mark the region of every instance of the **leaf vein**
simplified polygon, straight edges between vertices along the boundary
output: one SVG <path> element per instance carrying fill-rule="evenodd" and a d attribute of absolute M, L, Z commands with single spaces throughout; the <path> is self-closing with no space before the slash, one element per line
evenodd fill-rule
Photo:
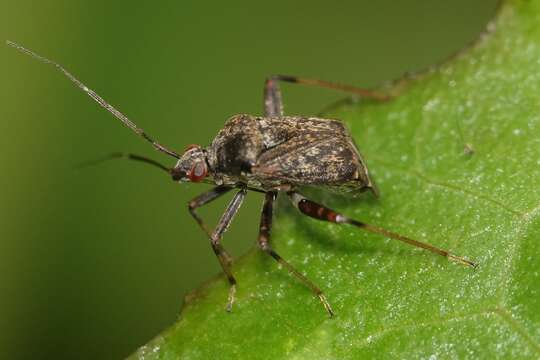
<path fill-rule="evenodd" d="M 455 321 L 463 321 L 473 319 L 480 316 L 490 317 L 491 315 L 499 317 L 502 321 L 510 326 L 513 330 L 524 338 L 532 347 L 536 353 L 540 353 L 540 346 L 521 324 L 513 318 L 510 312 L 505 307 L 499 307 L 492 309 L 488 309 L 483 311 L 463 314 L 457 314 L 444 318 L 412 324 L 399 325 L 382 329 L 366 336 L 360 343 L 360 347 L 366 347 L 373 343 L 373 341 L 395 331 L 406 330 L 412 330 L 428 326 L 439 325 L 443 325 Z"/>
<path fill-rule="evenodd" d="M 516 232 L 515 239 L 512 243 L 512 247 L 510 250 L 507 263 L 507 268 L 502 273 L 501 284 L 503 284 L 502 291 L 502 302 L 506 303 L 510 289 L 510 277 L 513 272 L 511 271 L 515 266 L 515 261 L 521 237 L 523 236 L 527 227 L 534 218 L 536 216 L 540 213 L 540 204 L 532 209 L 522 214 L 520 221 L 516 228 Z"/>
<path fill-rule="evenodd" d="M 492 198 L 487 194 L 470 190 L 454 185 L 433 179 L 420 172 L 421 171 L 404 169 L 399 167 L 394 164 L 387 162 L 376 157 L 372 157 L 373 160 L 393 171 L 404 173 L 417 178 L 431 185 L 446 188 L 455 192 L 461 193 L 467 196 L 473 197 L 475 199 L 481 199 L 491 203 L 497 207 L 514 216 L 521 217 L 525 216 L 527 214 L 509 207 L 500 201 Z"/>
<path fill-rule="evenodd" d="M 517 320 L 513 318 L 510 311 L 503 307 L 500 307 L 494 310 L 494 312 L 497 316 L 523 337 L 533 348 L 536 352 L 536 353 L 540 354 L 540 345 L 535 340 L 527 331 Z"/>
<path fill-rule="evenodd" d="M 372 343 L 374 338 L 377 339 L 382 337 L 388 334 L 396 331 L 405 330 L 412 330 L 428 326 L 439 325 L 443 325 L 453 321 L 463 321 L 475 318 L 479 316 L 486 316 L 488 317 L 495 314 L 496 309 L 488 309 L 483 311 L 461 314 L 455 314 L 445 318 L 434 319 L 434 320 L 417 323 L 398 325 L 382 329 L 372 333 L 364 338 L 360 343 L 360 347 L 364 347 L 368 346 Z"/>

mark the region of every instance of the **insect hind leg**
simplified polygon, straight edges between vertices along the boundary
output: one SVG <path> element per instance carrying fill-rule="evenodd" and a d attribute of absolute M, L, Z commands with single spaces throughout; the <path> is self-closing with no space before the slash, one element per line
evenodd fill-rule
<path fill-rule="evenodd" d="M 297 192 L 292 191 L 287 193 L 294 206 L 301 212 L 306 215 L 319 220 L 326 221 L 338 224 L 349 224 L 373 233 L 379 234 L 391 239 L 400 241 L 416 247 L 422 248 L 438 255 L 443 256 L 452 261 L 471 267 L 476 268 L 477 264 L 471 261 L 453 254 L 448 251 L 434 246 L 430 244 L 418 241 L 388 230 L 383 228 L 348 218 L 344 215 L 306 198 Z"/>
<path fill-rule="evenodd" d="M 382 93 L 374 90 L 343 84 L 336 83 L 322 80 L 298 77 L 287 75 L 273 75 L 266 79 L 264 90 L 264 106 L 265 116 L 276 117 L 283 116 L 283 106 L 279 84 L 279 81 L 326 88 L 353 94 L 379 101 L 386 101 L 392 99 L 391 95 Z"/>
<path fill-rule="evenodd" d="M 392 96 L 378 91 L 359 87 L 316 79 L 305 78 L 287 75 L 272 75 L 267 82 L 270 80 L 277 81 L 282 81 L 286 82 L 326 88 L 358 95 L 362 97 L 369 98 L 375 100 L 383 101 L 390 100 Z"/>
<path fill-rule="evenodd" d="M 276 117 L 283 116 L 283 106 L 281 97 L 281 93 L 279 85 L 277 81 L 274 77 L 271 77 L 266 80 L 264 88 L 264 112 L 265 116 L 272 117 Z"/>

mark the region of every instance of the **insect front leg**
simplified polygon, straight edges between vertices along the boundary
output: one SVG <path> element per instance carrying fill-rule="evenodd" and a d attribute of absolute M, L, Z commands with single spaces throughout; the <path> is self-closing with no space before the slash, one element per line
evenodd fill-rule
<path fill-rule="evenodd" d="M 338 224 L 349 224 L 368 231 L 374 233 L 380 234 L 386 237 L 404 242 L 410 245 L 416 246 L 445 257 L 453 261 L 476 268 L 477 264 L 462 257 L 457 256 L 446 250 L 438 248 L 432 245 L 418 241 L 385 229 L 349 218 L 342 214 L 306 198 L 297 192 L 292 191 L 287 193 L 292 202 L 297 209 L 304 214 L 313 218 Z"/>
<path fill-rule="evenodd" d="M 277 192 L 266 192 L 261 218 L 258 242 L 261 249 L 267 253 L 303 283 L 312 290 L 312 291 L 319 299 L 327 312 L 331 316 L 335 315 L 331 307 L 321 289 L 297 270 L 272 249 L 269 243 L 272 223 L 274 201 L 277 195 Z"/>
<path fill-rule="evenodd" d="M 233 188 L 225 186 L 219 186 L 195 198 L 188 203 L 188 207 L 190 212 L 202 229 L 206 232 L 210 239 L 212 248 L 217 257 L 220 264 L 223 270 L 226 275 L 230 285 L 229 295 L 226 310 L 231 311 L 235 299 L 236 285 L 236 280 L 232 274 L 231 268 L 232 259 L 220 243 L 222 236 L 229 226 L 242 203 L 248 190 L 242 189 L 233 197 L 219 221 L 213 232 L 211 232 L 202 219 L 194 210 L 216 199 Z"/>

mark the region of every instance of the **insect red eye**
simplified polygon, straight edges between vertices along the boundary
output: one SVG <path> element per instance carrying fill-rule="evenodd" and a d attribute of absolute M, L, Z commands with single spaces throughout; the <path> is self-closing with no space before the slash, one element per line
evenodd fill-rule
<path fill-rule="evenodd" d="M 207 168 L 205 163 L 201 161 L 199 161 L 194 164 L 189 173 L 188 176 L 191 182 L 201 182 L 207 175 Z"/>

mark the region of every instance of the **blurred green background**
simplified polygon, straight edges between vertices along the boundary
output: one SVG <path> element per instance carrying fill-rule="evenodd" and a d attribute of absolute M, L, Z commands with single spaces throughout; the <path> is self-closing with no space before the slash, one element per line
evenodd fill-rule
<path fill-rule="evenodd" d="M 114 359 L 124 357 L 176 320 L 185 294 L 219 272 L 219 267 L 206 238 L 186 210 L 187 201 L 210 187 L 206 185 L 177 185 L 155 169 L 136 163 L 118 161 L 76 171 L 74 165 L 118 150 L 148 155 L 172 165 L 171 159 L 157 153 L 69 83 L 58 72 L 6 46 L 1 46 L 0 171 L 0 354 L 5 359 L 41 358 Z M 215 3 L 188 1 L 132 2 L 80 1 L 3 1 L 0 13 L 0 38 L 13 40 L 60 62 L 162 143 L 180 151 L 190 143 L 208 144 L 229 116 L 238 112 L 261 114 L 263 80 L 267 74 L 280 73 L 314 77 L 369 87 L 440 61 L 475 38 L 495 11 L 497 0 L 410 1 L 342 1 L 332 4 L 326 1 L 231 1 Z M 225 238 L 225 244 L 236 257 L 255 244 L 261 195 L 252 193 Z M 283 87 L 286 113 L 315 114 L 344 95 L 287 84 Z M 228 198 L 200 212 L 213 224 Z"/>

